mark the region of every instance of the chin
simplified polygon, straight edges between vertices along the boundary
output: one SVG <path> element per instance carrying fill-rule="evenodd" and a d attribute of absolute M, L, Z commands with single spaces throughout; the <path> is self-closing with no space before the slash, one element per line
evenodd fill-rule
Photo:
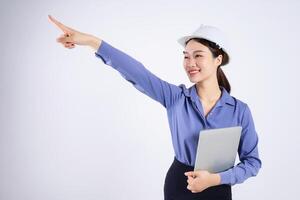
<path fill-rule="evenodd" d="M 202 81 L 202 79 L 189 78 L 190 82 L 193 83 L 197 83 Z"/>

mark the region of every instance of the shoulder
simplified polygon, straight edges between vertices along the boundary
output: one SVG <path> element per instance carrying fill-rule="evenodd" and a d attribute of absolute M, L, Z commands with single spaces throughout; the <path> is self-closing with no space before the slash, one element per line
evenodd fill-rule
<path fill-rule="evenodd" d="M 192 87 L 194 86 L 188 87 L 187 88 L 185 84 L 181 84 L 177 86 L 181 89 L 181 92 L 185 95 L 183 96 L 190 97 L 191 97 Z"/>
<path fill-rule="evenodd" d="M 239 123 L 244 127 L 244 126 L 248 126 L 249 124 L 253 124 L 253 118 L 251 110 L 249 106 L 246 102 L 241 100 L 237 98 L 232 96 L 232 98 L 234 98 L 236 102 L 236 106 L 238 114 Z"/>
<path fill-rule="evenodd" d="M 235 112 L 241 113 L 242 112 L 248 107 L 247 103 L 246 103 L 238 98 L 232 95 L 228 92 L 227 91 L 224 87 L 221 87 L 222 91 L 222 95 L 221 100 L 222 105 L 228 105 L 232 108 L 233 108 Z"/>
<path fill-rule="evenodd" d="M 232 96 L 230 95 L 231 98 L 234 99 L 235 105 L 240 108 L 242 108 L 242 110 L 246 109 L 248 106 L 248 104 L 244 101 L 234 96 Z"/>
<path fill-rule="evenodd" d="M 248 103 L 247 103 L 244 101 L 234 96 L 231 96 L 230 94 L 230 99 L 231 97 L 233 101 L 231 102 L 234 102 L 234 108 L 236 109 L 234 109 L 237 115 L 238 115 L 238 119 L 240 120 L 237 120 L 241 123 L 247 119 L 248 119 L 250 115 L 251 117 L 251 113 Z"/>

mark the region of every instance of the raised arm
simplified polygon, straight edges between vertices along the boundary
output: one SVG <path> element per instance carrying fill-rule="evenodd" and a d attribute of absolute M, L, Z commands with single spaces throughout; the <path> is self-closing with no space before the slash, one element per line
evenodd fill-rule
<path fill-rule="evenodd" d="M 137 89 L 148 96 L 157 101 L 167 108 L 171 106 L 179 97 L 181 94 L 182 89 L 178 86 L 167 82 L 161 79 L 144 67 L 144 65 L 130 56 L 118 49 L 112 46 L 106 42 L 92 35 L 80 32 L 71 28 L 66 26 L 49 15 L 49 19 L 65 33 L 58 38 L 57 37 L 57 42 L 61 43 L 65 47 L 71 49 L 75 47 L 75 45 L 83 45 L 88 46 L 95 50 L 95 55 L 100 58 L 105 64 L 110 66 L 117 70 L 121 75 Z"/>

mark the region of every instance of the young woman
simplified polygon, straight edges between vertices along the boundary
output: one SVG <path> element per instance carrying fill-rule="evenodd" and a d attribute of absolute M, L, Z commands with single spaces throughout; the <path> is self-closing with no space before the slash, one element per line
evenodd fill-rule
<path fill-rule="evenodd" d="M 94 48 L 96 56 L 102 59 L 104 63 L 112 67 L 116 70 L 137 89 L 164 106 L 167 111 L 175 155 L 174 160 L 167 173 L 164 186 L 164 200 L 179 199 L 203 199 L 208 200 L 213 199 L 224 200 L 232 199 L 231 192 L 231 185 L 244 182 L 249 177 L 256 176 L 261 166 L 258 151 L 258 138 L 250 110 L 246 104 L 230 95 L 230 85 L 221 68 L 230 61 L 230 51 L 226 37 L 220 30 L 215 27 L 202 25 L 191 35 L 180 38 L 178 42 L 184 46 L 184 58 L 183 65 L 189 79 L 194 85 L 188 88 L 183 84 L 177 86 L 162 80 L 147 69 L 138 61 L 104 41 L 92 35 L 80 32 L 64 25 L 49 15 L 50 20 L 65 33 L 56 40 L 65 47 L 71 49 L 78 45 L 85 45 Z M 213 173 L 203 170 L 193 172 L 200 129 L 206 129 L 230 127 L 233 126 L 243 126 L 238 151 L 240 163 L 225 171 L 218 173 Z"/>

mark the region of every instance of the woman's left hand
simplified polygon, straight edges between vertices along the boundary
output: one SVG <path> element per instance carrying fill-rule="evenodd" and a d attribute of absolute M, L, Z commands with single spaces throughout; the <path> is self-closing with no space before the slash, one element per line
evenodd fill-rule
<path fill-rule="evenodd" d="M 194 171 L 186 172 L 185 174 L 188 178 L 187 183 L 188 181 L 188 184 L 187 189 L 192 190 L 190 191 L 194 193 L 201 192 L 209 187 L 219 185 L 220 183 L 220 178 L 219 174 L 212 174 L 207 171 L 203 170 L 198 170 L 200 171 Z"/>

